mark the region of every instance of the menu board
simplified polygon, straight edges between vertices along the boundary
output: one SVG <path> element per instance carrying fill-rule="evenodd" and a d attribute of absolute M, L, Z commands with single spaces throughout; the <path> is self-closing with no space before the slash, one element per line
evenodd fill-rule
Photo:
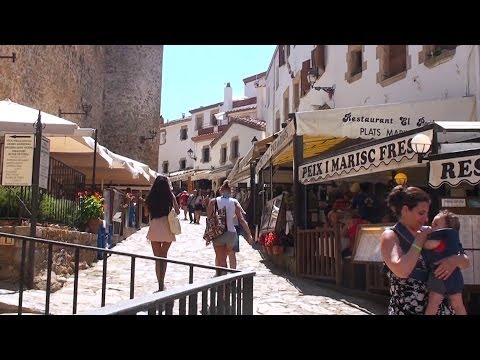
<path fill-rule="evenodd" d="M 384 261 L 380 250 L 380 241 L 382 233 L 394 224 L 361 224 L 358 228 L 355 244 L 352 256 L 353 262 L 368 263 L 380 263 Z"/>
<path fill-rule="evenodd" d="M 279 217 L 282 204 L 283 194 L 278 196 L 267 202 L 262 215 L 260 230 L 260 233 L 275 232 L 277 224 L 277 220 Z"/>

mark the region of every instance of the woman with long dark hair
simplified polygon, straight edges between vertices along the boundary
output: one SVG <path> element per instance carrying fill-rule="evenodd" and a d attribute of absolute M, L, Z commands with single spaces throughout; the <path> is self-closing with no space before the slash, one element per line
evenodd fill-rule
<path fill-rule="evenodd" d="M 390 291 L 391 297 L 388 309 L 388 315 L 421 315 L 425 313 L 428 298 L 427 291 L 428 268 L 425 261 L 423 248 L 428 235 L 432 232 L 431 228 L 425 225 L 428 220 L 428 214 L 430 206 L 430 196 L 420 188 L 396 186 L 390 193 L 388 197 L 388 204 L 399 220 L 392 228 L 384 231 L 381 238 L 381 253 L 388 270 L 387 275 L 390 281 Z M 449 277 L 455 268 L 466 269 L 470 264 L 468 257 L 464 253 L 460 253 L 447 257 L 439 261 L 434 273 L 437 278 L 443 280 Z M 439 308 L 438 314 L 452 314 L 453 310 L 445 300 Z"/>
<path fill-rule="evenodd" d="M 147 236 L 151 243 L 153 252 L 155 256 L 167 258 L 167 253 L 172 242 L 176 240 L 175 235 L 171 232 L 168 220 L 168 215 L 173 206 L 178 216 L 180 209 L 172 190 L 169 180 L 165 175 L 159 175 L 155 180 L 147 197 L 145 203 L 150 219 L 150 224 Z M 156 274 L 159 286 L 159 291 L 165 290 L 164 281 L 167 265 L 167 261 L 156 261 Z"/>

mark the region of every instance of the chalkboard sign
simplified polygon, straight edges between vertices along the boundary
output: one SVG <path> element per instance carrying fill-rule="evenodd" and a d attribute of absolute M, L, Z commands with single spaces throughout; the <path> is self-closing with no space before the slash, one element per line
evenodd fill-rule
<path fill-rule="evenodd" d="M 352 256 L 353 262 L 366 263 L 376 263 L 383 262 L 383 258 L 380 249 L 380 241 L 382 233 L 394 224 L 363 224 L 358 227 L 353 253 Z"/>

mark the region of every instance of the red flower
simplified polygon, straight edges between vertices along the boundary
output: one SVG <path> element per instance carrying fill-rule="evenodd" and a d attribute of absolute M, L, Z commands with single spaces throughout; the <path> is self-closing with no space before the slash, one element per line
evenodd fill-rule
<path fill-rule="evenodd" d="M 265 246 L 270 247 L 278 244 L 278 238 L 274 232 L 270 232 L 266 235 L 265 240 Z"/>

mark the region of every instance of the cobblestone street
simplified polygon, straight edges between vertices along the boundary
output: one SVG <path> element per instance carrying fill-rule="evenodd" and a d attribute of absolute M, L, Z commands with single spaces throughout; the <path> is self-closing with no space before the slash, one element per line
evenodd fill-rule
<path fill-rule="evenodd" d="M 387 305 L 363 297 L 333 290 L 331 286 L 324 286 L 317 281 L 294 278 L 284 273 L 267 260 L 263 260 L 261 254 L 253 248 L 241 237 L 240 251 L 237 255 L 238 268 L 256 271 L 254 279 L 254 315 L 316 315 L 335 314 L 342 315 L 385 314 Z M 172 245 L 168 255 L 172 259 L 209 265 L 214 265 L 214 251 L 212 246 L 206 246 L 202 236 L 206 218 L 202 217 L 200 226 L 181 219 L 182 233 Z M 106 304 L 110 304 L 129 298 L 130 258 L 113 254 L 108 260 Z M 98 261 L 93 267 L 80 271 L 77 313 L 100 307 L 101 295 L 101 282 L 103 261 Z M 138 259 L 136 263 L 135 297 L 154 292 L 157 288 L 153 261 Z M 114 247 L 113 250 L 146 255 L 153 255 L 150 244 L 146 239 L 146 226 Z M 72 314 L 73 275 L 64 287 L 51 295 L 50 310 L 51 314 Z M 168 289 L 188 283 L 188 267 L 169 263 L 166 275 L 166 285 Z M 45 302 L 45 291 L 29 290 L 24 293 L 24 306 L 32 310 L 43 311 Z M 0 290 L 0 303 L 3 307 L 11 305 L 12 313 L 17 312 L 13 308 L 18 300 L 18 293 L 8 289 Z M 212 276 L 212 270 L 194 269 L 194 280 Z"/>

